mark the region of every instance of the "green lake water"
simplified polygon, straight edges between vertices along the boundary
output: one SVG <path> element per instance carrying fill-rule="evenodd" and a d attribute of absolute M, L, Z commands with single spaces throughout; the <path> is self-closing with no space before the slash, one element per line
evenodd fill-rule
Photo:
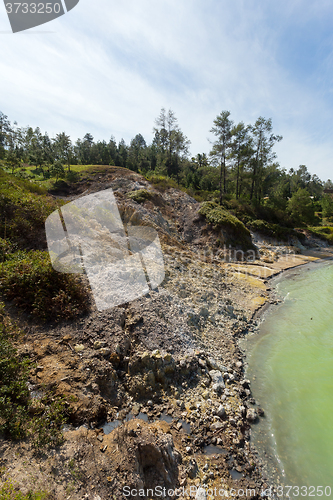
<path fill-rule="evenodd" d="M 333 494 L 333 265 L 331 261 L 326 263 L 299 268 L 277 283 L 277 291 L 284 300 L 282 304 L 272 309 L 267 315 L 260 328 L 260 334 L 251 336 L 247 342 L 249 366 L 247 376 L 251 379 L 253 395 L 265 412 L 265 416 L 252 430 L 252 439 L 259 449 L 275 457 L 285 484 L 303 486 L 330 486 Z M 329 488 L 325 491 L 329 495 Z"/>

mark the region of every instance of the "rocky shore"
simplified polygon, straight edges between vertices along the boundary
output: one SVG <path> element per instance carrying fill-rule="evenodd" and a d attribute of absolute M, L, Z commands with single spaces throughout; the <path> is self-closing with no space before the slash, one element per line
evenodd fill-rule
<path fill-rule="evenodd" d="M 270 278 L 283 271 L 333 254 L 321 242 L 310 240 L 307 248 L 296 242 L 289 246 L 261 240 L 258 235 L 252 235 L 257 251 L 256 260 L 249 262 L 237 261 L 229 246 L 214 244 L 217 232 L 198 215 L 199 204 L 185 193 L 174 189 L 160 191 L 137 174 L 109 170 L 90 183 L 90 192 L 113 187 L 124 223 L 150 225 L 158 231 L 162 245 L 166 277 L 161 286 L 142 298 L 104 312 L 97 312 L 92 302 L 90 313 L 74 322 L 43 326 L 20 320 L 23 337 L 18 346 L 20 355 L 36 363 L 29 382 L 37 410 L 42 391 L 52 391 L 66 400 L 70 423 L 64 427 L 64 443 L 56 448 L 37 452 L 29 441 L 14 443 L 1 439 L 0 444 L 1 465 L 5 467 L 5 475 L 22 491 L 36 489 L 48 491 L 51 498 L 79 500 L 84 499 L 99 500 L 129 498 L 224 498 L 228 496 L 258 498 L 273 484 L 251 444 L 251 426 L 266 415 L 253 398 L 249 381 L 245 377 L 246 361 L 238 340 L 257 329 L 260 311 L 279 300 L 270 286 Z M 74 192 L 64 194 L 68 200 L 87 191 L 83 182 Z M 218 238 L 227 241 L 227 234 L 221 233 Z M 317 249 L 309 250 L 315 244 Z"/>

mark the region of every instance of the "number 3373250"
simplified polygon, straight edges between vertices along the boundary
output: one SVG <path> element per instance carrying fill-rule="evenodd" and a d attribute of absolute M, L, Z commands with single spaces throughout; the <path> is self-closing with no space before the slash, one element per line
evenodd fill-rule
<path fill-rule="evenodd" d="M 8 14 L 15 13 L 21 13 L 25 14 L 29 13 L 34 14 L 49 14 L 53 13 L 57 14 L 61 12 L 61 4 L 59 3 L 51 4 L 53 3 L 30 3 L 32 4 L 24 3 L 20 3 L 12 2 L 10 3 L 6 3 L 6 10 Z"/>

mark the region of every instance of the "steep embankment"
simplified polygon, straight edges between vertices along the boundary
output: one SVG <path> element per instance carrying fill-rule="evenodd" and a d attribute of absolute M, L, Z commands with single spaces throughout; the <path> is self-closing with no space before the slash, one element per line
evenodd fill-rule
<path fill-rule="evenodd" d="M 124 169 L 110 167 L 96 169 L 79 182 L 53 194 L 65 201 L 110 187 L 114 191 L 124 224 L 152 226 L 158 231 L 162 245 L 166 277 L 160 288 L 139 299 L 104 312 L 97 312 L 91 299 L 89 312 L 73 320 L 57 323 L 39 324 L 24 316 L 19 320 L 23 334 L 18 344 L 19 354 L 35 364 L 30 376 L 31 405 L 30 414 L 46 415 L 40 401 L 42 393 L 64 398 L 69 427 L 64 432 L 64 443 L 51 451 L 44 448 L 41 457 L 31 439 L 21 444 L 1 439 L 1 454 L 6 478 L 16 482 L 22 490 L 46 489 L 57 499 L 93 499 L 122 498 L 125 486 L 132 489 L 192 487 L 201 485 L 224 490 L 254 488 L 253 496 L 259 498 L 264 481 L 250 446 L 250 424 L 264 414 L 252 398 L 249 382 L 244 379 L 244 360 L 236 340 L 257 325 L 251 318 L 264 303 L 273 302 L 265 279 L 285 268 L 306 262 L 312 257 L 278 254 L 285 247 L 273 248 L 260 242 L 265 261 L 238 264 L 234 250 L 254 250 L 245 227 L 231 217 L 225 224 L 224 215 L 214 205 L 201 205 L 187 194 L 176 189 L 157 189 L 141 176 Z M 108 434 L 103 433 L 102 423 L 106 421 L 122 424 Z M 17 314 L 17 309 L 7 302 L 11 314 Z M 121 423 L 129 415 L 140 418 Z M 215 454 L 207 454 L 208 446 L 219 446 L 212 449 Z"/>

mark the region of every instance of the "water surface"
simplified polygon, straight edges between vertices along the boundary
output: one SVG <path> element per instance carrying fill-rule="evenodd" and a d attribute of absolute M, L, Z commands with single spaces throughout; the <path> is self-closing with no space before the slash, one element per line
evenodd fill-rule
<path fill-rule="evenodd" d="M 314 265 L 299 269 L 278 283 L 277 288 L 280 295 L 285 298 L 284 302 L 269 313 L 262 325 L 260 336 L 254 336 L 249 341 L 250 348 L 248 376 L 252 381 L 253 394 L 265 411 L 266 416 L 254 429 L 252 434 L 254 442 L 264 441 L 261 445 L 276 456 L 286 483 L 301 486 L 331 486 L 333 492 L 333 266 L 331 261 L 322 265 Z"/>

